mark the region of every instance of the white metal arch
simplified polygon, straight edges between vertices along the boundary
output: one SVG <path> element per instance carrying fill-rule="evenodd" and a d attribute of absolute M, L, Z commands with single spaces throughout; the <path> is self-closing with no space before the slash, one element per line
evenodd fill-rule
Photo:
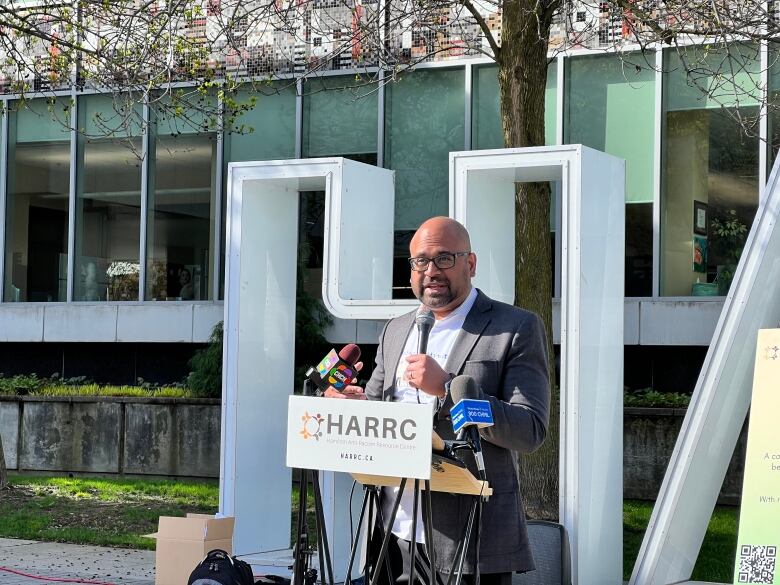
<path fill-rule="evenodd" d="M 284 466 L 284 407 L 293 384 L 292 369 L 298 191 L 318 189 L 327 192 L 323 295 L 326 306 L 335 316 L 357 319 L 388 319 L 410 310 L 415 303 L 390 300 L 394 198 L 392 172 L 342 159 L 297 160 L 230 164 L 228 173 L 228 227 L 220 512 L 237 516 L 234 548 L 241 554 L 289 547 L 290 473 Z M 514 295 L 514 186 L 516 182 L 559 181 L 562 193 L 561 478 L 561 518 L 570 535 L 573 583 L 621 584 L 622 416 L 624 161 L 578 145 L 455 153 L 450 156 L 450 214 L 467 225 L 480 260 L 475 284 L 495 299 L 512 302 Z M 337 477 L 326 478 L 326 516 L 337 534 L 347 503 Z"/>

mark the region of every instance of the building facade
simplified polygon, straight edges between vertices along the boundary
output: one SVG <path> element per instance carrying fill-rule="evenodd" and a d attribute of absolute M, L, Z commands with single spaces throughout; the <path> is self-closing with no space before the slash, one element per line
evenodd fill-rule
<path fill-rule="evenodd" d="M 386 84 L 362 84 L 364 70 L 343 69 L 347 62 L 306 80 L 285 73 L 275 81 L 237 91 L 237 102 L 258 101 L 238 119 L 245 131 L 225 131 L 221 120 L 199 120 L 200 111 L 183 112 L 186 123 L 156 115 L 153 106 L 136 106 L 137 122 L 106 129 L 117 115 L 114 96 L 94 90 L 68 88 L 39 97 L 5 94 L 0 144 L 0 225 L 4 226 L 0 271 L 0 372 L 109 376 L 121 370 L 121 380 L 179 378 L 190 352 L 208 339 L 212 326 L 222 318 L 226 164 L 237 161 L 343 156 L 396 171 L 394 296 L 408 296 L 407 245 L 413 231 L 427 217 L 447 213 L 448 152 L 502 147 L 496 66 L 487 59 L 452 52 Z M 761 109 L 762 92 L 773 92 L 779 83 L 766 47 L 739 45 L 729 50 L 739 52 L 745 91 L 741 96 L 710 91 L 732 59 L 729 53 L 712 51 L 710 72 L 691 82 L 675 49 L 658 49 L 641 53 L 607 53 L 591 49 L 572 50 L 551 59 L 545 96 L 545 135 L 547 144 L 581 143 L 626 159 L 626 384 L 682 391 L 692 388 L 775 155 L 776 114 Z M 312 249 L 308 265 L 316 293 L 322 230 L 321 193 L 303 196 L 300 232 Z M 329 341 L 373 343 L 376 338 L 354 324 L 337 322 L 328 334 Z M 587 13 L 583 26 L 594 18 L 607 35 L 620 35 L 619 19 Z M 558 244 L 555 204 L 549 233 L 553 250 Z"/>

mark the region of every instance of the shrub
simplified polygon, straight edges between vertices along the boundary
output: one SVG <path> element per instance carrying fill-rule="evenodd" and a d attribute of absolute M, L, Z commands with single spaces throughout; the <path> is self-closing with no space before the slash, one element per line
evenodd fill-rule
<path fill-rule="evenodd" d="M 0 394 L 13 395 L 24 395 L 34 393 L 46 384 L 50 380 L 43 378 L 39 378 L 35 373 L 28 375 L 17 375 L 7 378 L 0 374 Z"/>
<path fill-rule="evenodd" d="M 624 407 L 677 408 L 687 408 L 691 398 L 689 394 L 673 392 L 659 392 L 649 388 L 624 393 Z"/>
<path fill-rule="evenodd" d="M 190 360 L 189 365 L 192 369 L 187 379 L 186 384 L 193 396 L 221 398 L 222 365 L 223 323 L 218 322 L 212 331 L 207 347 L 196 352 Z"/>

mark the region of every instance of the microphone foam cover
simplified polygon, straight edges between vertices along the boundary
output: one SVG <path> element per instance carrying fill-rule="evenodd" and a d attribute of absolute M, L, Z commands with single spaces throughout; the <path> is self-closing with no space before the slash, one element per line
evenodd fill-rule
<path fill-rule="evenodd" d="M 435 321 L 435 318 L 431 310 L 426 308 L 421 308 L 418 312 L 415 318 L 415 322 L 418 327 L 425 326 L 432 327 Z"/>
<path fill-rule="evenodd" d="M 339 358 L 348 364 L 353 365 L 359 361 L 361 353 L 359 346 L 353 343 L 351 343 L 344 346 L 338 353 Z"/>
<path fill-rule="evenodd" d="M 471 376 L 465 375 L 459 375 L 452 379 L 450 386 L 450 395 L 454 404 L 456 404 L 463 399 L 473 399 L 478 400 L 482 399 L 479 390 L 475 381 Z"/>

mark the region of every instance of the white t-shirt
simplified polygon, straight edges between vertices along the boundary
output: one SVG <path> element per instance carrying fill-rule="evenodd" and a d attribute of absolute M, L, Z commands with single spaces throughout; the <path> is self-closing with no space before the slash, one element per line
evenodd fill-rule
<path fill-rule="evenodd" d="M 472 288 L 470 294 L 460 306 L 444 318 L 435 320 L 429 336 L 427 352 L 440 366 L 444 368 L 455 341 L 463 326 L 466 317 L 477 297 L 477 290 Z M 418 390 L 408 384 L 404 377 L 407 365 L 406 357 L 417 353 L 419 334 L 417 328 L 413 327 L 408 336 L 395 375 L 394 401 L 398 402 L 428 404 L 438 399 L 433 395 Z M 405 540 L 411 540 L 414 487 L 414 480 L 408 480 L 392 529 L 393 534 Z M 399 488 L 384 488 L 383 507 L 384 518 L 389 519 Z M 416 542 L 425 543 L 422 519 L 422 504 L 419 500 L 418 505 L 417 533 Z"/>

